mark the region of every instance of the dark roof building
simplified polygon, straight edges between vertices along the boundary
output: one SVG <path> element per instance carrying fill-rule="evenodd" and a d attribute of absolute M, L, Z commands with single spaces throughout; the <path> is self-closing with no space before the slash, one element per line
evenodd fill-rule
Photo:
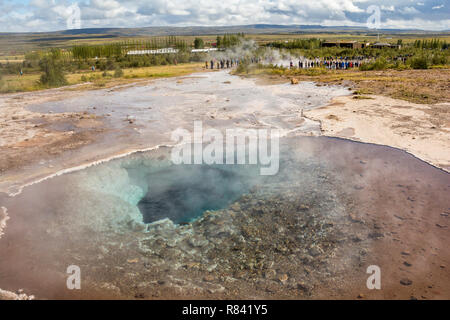
<path fill-rule="evenodd" d="M 327 41 L 322 43 L 322 47 L 337 47 L 344 48 L 359 49 L 364 47 L 364 45 L 356 41 Z"/>
<path fill-rule="evenodd" d="M 381 49 L 384 48 L 399 48 L 400 50 L 401 46 L 402 45 L 396 45 L 387 43 L 377 42 L 370 46 L 373 48 Z"/>

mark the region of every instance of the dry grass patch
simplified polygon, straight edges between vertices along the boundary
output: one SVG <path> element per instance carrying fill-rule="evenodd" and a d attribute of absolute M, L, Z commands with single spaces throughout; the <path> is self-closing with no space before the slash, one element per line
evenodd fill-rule
<path fill-rule="evenodd" d="M 303 70 L 294 70 L 266 67 L 268 68 L 251 69 L 248 75 L 259 76 L 276 76 L 290 80 L 294 77 L 300 81 L 314 81 L 320 83 L 346 85 L 355 90 L 355 94 L 359 96 L 354 99 L 365 99 L 364 95 L 371 94 L 389 96 L 393 98 L 405 100 L 411 102 L 425 104 L 433 104 L 441 102 L 450 102 L 450 69 L 407 70 L 362 71 L 356 70 L 327 70 L 323 68 L 318 68 Z"/>
<path fill-rule="evenodd" d="M 196 72 L 202 71 L 203 63 L 185 63 L 187 64 L 170 65 L 123 69 L 123 77 L 114 78 L 114 71 L 107 71 L 105 77 L 103 71 L 94 71 L 80 72 L 65 74 L 69 85 L 73 85 L 82 84 L 82 89 L 87 89 L 103 87 L 111 87 L 120 84 L 128 83 L 137 79 L 160 78 L 181 76 Z M 0 83 L 0 93 L 5 93 L 42 90 L 46 88 L 39 84 L 40 72 L 35 74 L 13 75 L 4 76 Z M 78 86 L 76 89 L 80 89 Z"/>

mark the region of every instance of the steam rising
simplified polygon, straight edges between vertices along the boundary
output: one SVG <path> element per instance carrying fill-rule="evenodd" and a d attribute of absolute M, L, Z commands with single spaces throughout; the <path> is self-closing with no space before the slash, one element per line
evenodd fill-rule
<path fill-rule="evenodd" d="M 242 61 L 243 60 L 249 60 L 252 58 L 259 58 L 259 63 L 270 65 L 274 65 L 288 67 L 293 60 L 295 66 L 299 60 L 304 61 L 306 60 L 304 56 L 294 54 L 288 50 L 281 50 L 277 48 L 260 47 L 254 42 L 256 41 L 246 39 L 242 41 L 240 45 L 229 48 L 224 51 L 217 51 L 210 53 L 209 59 L 224 60 L 230 60 L 230 59 Z"/>

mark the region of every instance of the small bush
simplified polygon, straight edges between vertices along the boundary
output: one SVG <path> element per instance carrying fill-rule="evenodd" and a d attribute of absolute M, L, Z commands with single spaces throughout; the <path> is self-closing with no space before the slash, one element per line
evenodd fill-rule
<path fill-rule="evenodd" d="M 398 61 L 396 61 L 393 66 L 393 68 L 399 71 L 410 69 L 410 67 L 402 62 Z"/>
<path fill-rule="evenodd" d="M 422 56 L 414 57 L 411 60 L 410 64 L 413 69 L 428 69 L 428 60 L 423 54 Z"/>
<path fill-rule="evenodd" d="M 119 67 L 117 68 L 116 68 L 114 72 L 114 76 L 115 78 L 119 78 L 123 76 L 124 74 L 123 70 Z"/>
<path fill-rule="evenodd" d="M 384 70 L 388 68 L 389 66 L 388 62 L 387 61 L 384 57 L 379 57 L 381 58 L 376 59 L 376 61 L 372 63 L 364 64 L 360 66 L 360 70 L 363 71 L 380 70 Z"/>
<path fill-rule="evenodd" d="M 270 69 L 269 73 L 273 75 L 284 75 L 285 71 L 285 70 L 277 68 L 274 68 Z"/>
<path fill-rule="evenodd" d="M 89 79 L 91 81 L 93 81 L 101 79 L 101 76 L 98 74 L 94 74 L 90 76 Z"/>
<path fill-rule="evenodd" d="M 437 53 L 433 55 L 432 62 L 433 65 L 446 65 L 447 63 L 447 58 L 444 54 L 440 53 Z"/>
<path fill-rule="evenodd" d="M 248 74 L 249 72 L 249 65 L 245 62 L 241 62 L 236 69 L 236 73 L 238 74 L 242 74 L 244 73 Z"/>
<path fill-rule="evenodd" d="M 40 62 L 40 66 L 43 73 L 40 78 L 40 84 L 51 87 L 56 87 L 65 85 L 68 83 L 65 77 L 62 65 L 58 60 L 58 59 L 50 55 L 43 58 Z"/>
<path fill-rule="evenodd" d="M 204 43 L 203 39 L 199 38 L 195 38 L 194 42 L 194 46 L 196 49 L 200 49 L 204 47 Z"/>
<path fill-rule="evenodd" d="M 116 67 L 115 63 L 112 59 L 108 59 L 105 66 L 106 70 L 114 70 Z"/>

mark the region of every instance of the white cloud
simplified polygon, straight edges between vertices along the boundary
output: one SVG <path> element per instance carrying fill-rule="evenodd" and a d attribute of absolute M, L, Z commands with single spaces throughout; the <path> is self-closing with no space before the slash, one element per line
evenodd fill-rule
<path fill-rule="evenodd" d="M 53 0 L 31 0 L 30 3 L 31 6 L 34 6 L 38 8 L 47 8 L 51 6 L 55 5 L 55 1 Z"/>
<path fill-rule="evenodd" d="M 394 12 L 395 10 L 395 6 L 391 5 L 392 6 L 388 6 L 382 5 L 381 8 L 382 10 Z"/>
<path fill-rule="evenodd" d="M 405 7 L 401 9 L 400 8 L 400 12 L 404 14 L 416 14 L 420 13 L 416 8 L 412 7 Z"/>
<path fill-rule="evenodd" d="M 31 0 L 25 5 L 14 0 L 0 0 L 0 31 L 45 31 L 65 29 L 68 12 L 65 8 L 69 7 L 73 2 L 77 2 L 81 10 L 82 26 L 86 28 L 91 27 L 126 27 L 163 26 L 171 25 L 176 26 L 182 26 L 205 25 L 209 26 L 253 24 L 261 23 L 270 24 L 308 24 L 364 26 L 368 16 L 365 9 L 371 5 L 378 5 L 382 11 L 382 27 L 384 28 L 388 21 L 397 28 L 412 28 L 411 23 L 417 23 L 413 28 L 444 30 L 447 16 L 440 10 L 444 5 L 436 5 L 436 0 L 423 0 L 417 4 L 411 0 L 336 0 L 179 0 Z"/>

